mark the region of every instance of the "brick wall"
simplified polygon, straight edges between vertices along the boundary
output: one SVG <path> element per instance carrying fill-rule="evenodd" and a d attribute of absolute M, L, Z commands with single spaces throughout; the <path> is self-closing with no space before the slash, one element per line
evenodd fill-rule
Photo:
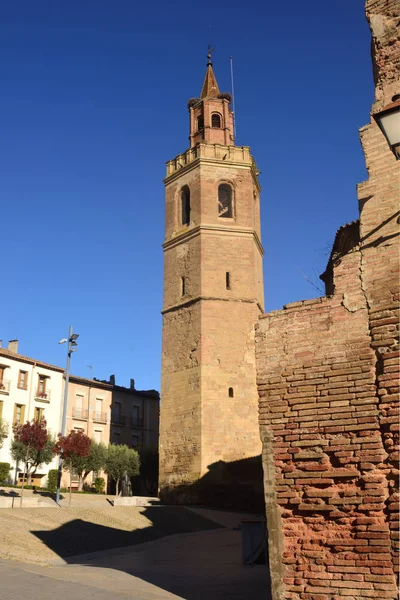
<path fill-rule="evenodd" d="M 397 89 L 400 52 L 398 29 L 399 3 L 388 0 L 368 0 L 365 7 L 372 32 L 376 97 L 369 124 L 359 131 L 369 176 L 358 188 L 360 221 L 339 229 L 324 278 L 329 296 L 292 304 L 260 318 L 256 332 L 256 352 L 259 398 L 260 427 L 263 444 L 264 481 L 273 594 L 273 599 L 331 600 L 373 598 L 397 598 L 398 540 L 399 362 L 398 358 L 399 268 L 398 240 L 399 232 L 399 165 L 372 115 L 389 103 Z"/>

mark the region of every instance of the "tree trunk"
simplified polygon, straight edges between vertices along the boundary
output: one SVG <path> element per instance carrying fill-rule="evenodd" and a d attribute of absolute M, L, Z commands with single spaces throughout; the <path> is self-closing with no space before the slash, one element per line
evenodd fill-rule
<path fill-rule="evenodd" d="M 76 491 L 80 492 L 83 491 L 84 477 L 83 478 L 82 473 L 80 473 L 79 475 L 78 490 Z"/>
<path fill-rule="evenodd" d="M 32 473 L 29 469 L 27 472 L 27 485 L 30 486 L 32 482 Z"/>
<path fill-rule="evenodd" d="M 69 506 L 71 506 L 72 490 L 72 468 L 70 465 L 69 472 L 69 480 L 70 484 L 69 489 Z"/>
<path fill-rule="evenodd" d="M 22 508 L 23 495 L 24 489 L 26 472 L 27 468 L 28 458 L 30 447 L 29 449 L 29 445 L 27 448 L 24 465 L 24 471 L 22 485 L 21 489 L 20 504 L 20 508 Z"/>
<path fill-rule="evenodd" d="M 118 497 L 119 493 L 119 483 L 120 479 L 118 479 L 120 478 L 116 479 L 116 497 Z"/>

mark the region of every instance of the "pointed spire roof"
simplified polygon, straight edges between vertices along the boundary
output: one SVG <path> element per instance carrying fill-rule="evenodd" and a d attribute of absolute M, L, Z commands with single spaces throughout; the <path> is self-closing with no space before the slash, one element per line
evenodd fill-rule
<path fill-rule="evenodd" d="M 207 69 L 202 89 L 200 97 L 202 99 L 209 97 L 217 97 L 220 93 L 219 89 L 213 69 L 211 59 L 211 53 L 213 49 L 209 48 L 209 52 L 207 56 Z"/>

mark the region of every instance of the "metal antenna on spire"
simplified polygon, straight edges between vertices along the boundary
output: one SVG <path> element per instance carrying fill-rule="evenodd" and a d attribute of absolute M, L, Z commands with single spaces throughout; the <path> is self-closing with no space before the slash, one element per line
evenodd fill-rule
<path fill-rule="evenodd" d="M 236 120 L 235 105 L 234 88 L 233 67 L 233 59 L 231 55 L 230 58 L 230 62 L 231 80 L 232 100 L 232 104 L 233 112 L 232 110 L 233 116 L 233 128 L 234 138 L 236 141 Z"/>
<path fill-rule="evenodd" d="M 207 62 L 207 66 L 211 66 L 212 64 L 212 60 L 211 62 L 212 56 L 212 52 L 214 51 L 214 47 L 213 49 L 210 43 L 208 47 Z"/>

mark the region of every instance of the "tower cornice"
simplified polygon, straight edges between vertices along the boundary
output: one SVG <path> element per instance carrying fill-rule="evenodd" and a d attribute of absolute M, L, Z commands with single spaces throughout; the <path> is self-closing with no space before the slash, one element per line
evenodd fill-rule
<path fill-rule="evenodd" d="M 257 247 L 259 250 L 262 257 L 264 254 L 264 250 L 260 239 L 256 231 L 252 228 L 238 227 L 220 226 L 212 224 L 203 224 L 178 233 L 171 239 L 162 244 L 164 251 L 169 249 L 200 235 L 202 232 L 208 234 L 216 233 L 226 235 L 232 235 L 239 236 L 248 235 L 253 236 Z"/>
<path fill-rule="evenodd" d="M 250 168 L 258 191 L 262 191 L 258 179 L 259 172 L 253 157 L 248 146 L 231 146 L 216 144 L 199 143 L 195 146 L 178 155 L 173 159 L 166 163 L 166 169 L 167 173 L 163 184 L 168 184 L 185 173 L 196 167 L 201 163 L 214 164 L 220 166 L 231 166 L 237 168 Z"/>

